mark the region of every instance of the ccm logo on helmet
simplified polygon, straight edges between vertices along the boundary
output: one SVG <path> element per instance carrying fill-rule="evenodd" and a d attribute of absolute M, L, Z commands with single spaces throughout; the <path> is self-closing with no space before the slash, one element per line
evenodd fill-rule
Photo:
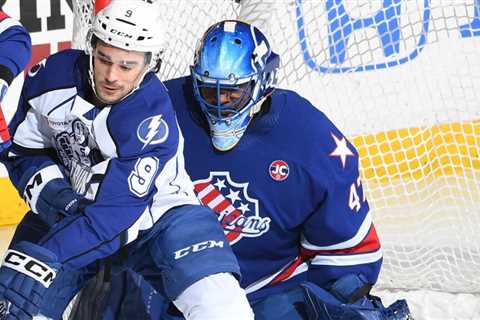
<path fill-rule="evenodd" d="M 207 249 L 214 248 L 223 248 L 224 246 L 224 241 L 220 241 L 208 240 L 186 247 L 175 252 L 175 260 L 182 258 L 191 253 L 199 252 Z"/>
<path fill-rule="evenodd" d="M 133 35 L 125 33 L 125 32 L 117 30 L 118 29 L 112 29 L 109 31 L 113 34 L 117 35 L 121 37 L 132 39 L 133 37 Z"/>
<path fill-rule="evenodd" d="M 43 263 L 21 252 L 14 250 L 7 250 L 3 263 L 3 266 L 10 268 L 26 275 L 41 283 L 44 287 L 48 288 L 51 284 L 55 278 L 56 274 L 55 270 Z"/>

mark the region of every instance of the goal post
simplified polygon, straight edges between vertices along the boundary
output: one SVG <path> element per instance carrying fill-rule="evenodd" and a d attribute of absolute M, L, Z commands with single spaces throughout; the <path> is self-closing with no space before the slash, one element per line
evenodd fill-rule
<path fill-rule="evenodd" d="M 84 48 L 85 44 L 84 43 L 87 35 L 88 29 L 92 21 L 92 17 L 113 0 L 72 0 L 73 6 L 74 21 L 73 23 L 72 46 L 75 48 Z"/>
<path fill-rule="evenodd" d="M 94 3 L 94 15 L 95 15 L 101 10 L 107 6 L 110 2 L 112 0 L 95 0 Z"/>
<path fill-rule="evenodd" d="M 397 0 L 383 1 L 361 0 L 279 0 L 271 1 L 249 0 L 236 1 L 224 0 L 157 0 L 158 7 L 164 15 L 167 25 L 160 32 L 165 32 L 169 40 L 160 74 L 163 80 L 187 74 L 196 43 L 208 26 L 221 19 L 234 18 L 251 22 L 267 33 L 282 61 L 279 76 L 279 87 L 296 90 L 329 116 L 357 147 L 360 153 L 361 175 L 384 251 L 384 262 L 378 286 L 389 289 L 426 289 L 447 292 L 480 293 L 480 123 L 480 0 Z M 74 46 L 81 49 L 94 6 L 90 1 L 74 0 L 75 14 Z"/>

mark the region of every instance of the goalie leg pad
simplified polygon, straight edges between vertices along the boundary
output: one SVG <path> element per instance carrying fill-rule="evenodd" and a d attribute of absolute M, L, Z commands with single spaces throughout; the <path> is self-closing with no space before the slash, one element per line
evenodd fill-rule
<path fill-rule="evenodd" d="M 301 285 L 304 288 L 307 301 L 307 307 L 308 319 L 327 320 L 414 320 L 412 319 L 408 306 L 405 300 L 398 300 L 386 309 L 379 298 L 368 295 L 360 298 L 355 303 L 346 303 L 340 300 L 328 291 L 312 283 L 305 283 Z"/>
<path fill-rule="evenodd" d="M 297 286 L 287 291 L 269 295 L 256 301 L 252 301 L 251 303 L 255 316 L 255 320 L 268 320 L 272 319 L 281 320 L 301 320 L 308 319 L 305 309 L 305 294 L 302 287 Z"/>

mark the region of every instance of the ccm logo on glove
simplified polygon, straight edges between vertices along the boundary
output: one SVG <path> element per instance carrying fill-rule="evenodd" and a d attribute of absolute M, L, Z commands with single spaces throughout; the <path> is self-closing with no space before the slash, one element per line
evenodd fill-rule
<path fill-rule="evenodd" d="M 53 281 L 56 275 L 56 273 L 54 269 L 30 256 L 18 251 L 12 250 L 11 249 L 6 252 L 5 257 L 3 262 L 3 266 L 10 268 L 26 275 L 41 283 L 45 288 L 49 287 Z"/>

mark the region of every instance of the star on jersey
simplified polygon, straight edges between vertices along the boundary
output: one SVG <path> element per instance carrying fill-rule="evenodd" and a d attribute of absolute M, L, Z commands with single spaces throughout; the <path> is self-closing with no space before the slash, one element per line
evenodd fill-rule
<path fill-rule="evenodd" d="M 217 182 L 213 184 L 221 191 L 224 188 L 226 188 L 225 181 L 224 179 L 217 179 Z"/>
<path fill-rule="evenodd" d="M 241 199 L 239 196 L 240 191 L 235 191 L 231 189 L 230 190 L 229 194 L 225 196 L 225 197 L 229 198 L 232 202 L 232 204 L 236 204 L 234 203 L 238 200 L 242 200 Z"/>
<path fill-rule="evenodd" d="M 343 136 L 341 140 L 337 137 L 332 133 L 331 132 L 332 138 L 333 138 L 336 145 L 336 147 L 330 154 L 330 156 L 335 156 L 339 157 L 342 163 L 342 168 L 344 169 L 346 165 L 346 161 L 348 156 L 354 156 L 354 154 L 349 148 L 347 145 L 347 140 Z"/>
<path fill-rule="evenodd" d="M 238 208 L 241 212 L 242 210 L 243 215 L 244 214 L 249 211 L 250 211 L 248 204 L 242 202 Z"/>

